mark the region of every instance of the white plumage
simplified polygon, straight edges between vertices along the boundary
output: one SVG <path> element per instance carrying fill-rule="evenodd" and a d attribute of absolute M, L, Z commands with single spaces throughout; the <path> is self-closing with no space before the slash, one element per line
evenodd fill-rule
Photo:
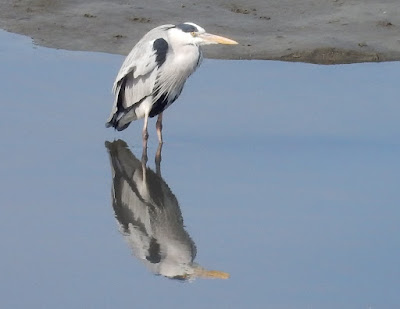
<path fill-rule="evenodd" d="M 206 33 L 204 29 L 193 23 L 184 23 L 179 25 L 165 25 L 157 27 L 150 31 L 136 44 L 123 63 L 114 83 L 113 88 L 115 99 L 110 116 L 106 123 L 107 127 L 113 127 L 119 131 L 126 129 L 133 120 L 144 118 L 143 137 L 143 146 L 147 146 L 147 126 L 148 118 L 159 115 L 157 122 L 157 132 L 160 144 L 162 141 L 162 112 L 172 104 L 179 96 L 187 79 L 201 63 L 202 57 L 201 45 L 212 44 L 238 44 L 235 41 L 222 37 Z"/>

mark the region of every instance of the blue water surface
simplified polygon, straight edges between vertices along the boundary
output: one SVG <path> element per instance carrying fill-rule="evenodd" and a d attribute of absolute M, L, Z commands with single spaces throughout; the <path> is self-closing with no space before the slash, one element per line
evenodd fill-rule
<path fill-rule="evenodd" d="M 122 232 L 112 205 L 113 175 L 105 143 L 120 139 L 126 142 L 132 155 L 141 160 L 141 121 L 134 123 L 124 132 L 104 128 L 113 100 L 111 89 L 114 78 L 123 60 L 122 56 L 84 52 L 75 52 L 37 47 L 28 38 L 0 31 L 0 83 L 1 121 L 0 184 L 2 205 L 0 209 L 0 308 L 400 308 L 400 258 L 400 145 L 399 62 L 327 66 L 266 61 L 226 61 L 206 60 L 188 81 L 180 98 L 164 114 L 164 143 L 162 151 L 161 178 L 178 201 L 183 220 L 181 228 L 190 236 L 198 251 L 194 261 L 206 269 L 230 273 L 230 279 L 208 279 L 174 280 L 154 272 L 137 257 Z M 154 119 L 149 130 L 148 168 L 156 172 L 154 159 L 157 148 Z"/>

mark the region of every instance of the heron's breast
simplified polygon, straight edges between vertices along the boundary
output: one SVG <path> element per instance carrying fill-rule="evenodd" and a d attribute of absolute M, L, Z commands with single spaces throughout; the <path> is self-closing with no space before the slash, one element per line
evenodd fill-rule
<path fill-rule="evenodd" d="M 171 60 L 171 66 L 178 74 L 178 72 L 183 75 L 187 75 L 186 77 L 193 73 L 197 66 L 199 60 L 200 54 L 198 47 L 191 45 L 187 45 L 178 52 L 173 53 L 171 58 L 168 60 Z"/>
<path fill-rule="evenodd" d="M 167 57 L 166 61 L 160 68 L 158 79 L 158 93 L 160 97 L 162 94 L 168 94 L 168 100 L 171 102 L 165 107 L 168 107 L 180 94 L 187 79 L 196 69 L 199 61 L 200 53 L 197 47 L 193 46 L 188 48 L 180 49 L 179 52 L 171 52 Z M 159 97 L 156 97 L 157 101 Z"/>

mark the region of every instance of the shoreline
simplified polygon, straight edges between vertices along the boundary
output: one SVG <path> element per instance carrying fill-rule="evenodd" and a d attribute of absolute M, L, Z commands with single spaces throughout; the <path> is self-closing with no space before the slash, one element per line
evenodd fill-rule
<path fill-rule="evenodd" d="M 390 0 L 378 4 L 367 0 L 355 3 L 350 1 L 336 0 L 322 3 L 317 0 L 301 0 L 293 4 L 291 0 L 274 1 L 267 4 L 262 1 L 237 1 L 233 4 L 222 1 L 177 2 L 155 1 L 151 3 L 141 0 L 128 5 L 126 0 L 103 2 L 99 0 L 88 1 L 68 0 L 21 0 L 0 3 L 0 29 L 32 37 L 35 44 L 48 47 L 71 50 L 104 52 L 114 54 L 126 55 L 138 40 L 149 30 L 162 24 L 192 21 L 203 27 L 209 32 L 229 37 L 239 42 L 240 46 L 230 47 L 204 48 L 206 57 L 215 59 L 276 60 L 325 64 L 394 61 L 400 60 L 400 9 L 396 0 Z"/>

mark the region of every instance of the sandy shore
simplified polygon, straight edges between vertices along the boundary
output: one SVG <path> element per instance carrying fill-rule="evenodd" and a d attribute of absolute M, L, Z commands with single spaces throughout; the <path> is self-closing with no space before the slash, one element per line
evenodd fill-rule
<path fill-rule="evenodd" d="M 378 3 L 374 0 L 353 1 L 339 0 L 284 0 L 264 1 L 260 0 L 216 1 L 207 0 L 203 1 L 127 0 L 102 1 L 98 0 L 81 1 L 77 0 L 3 0 L 0 4 L 0 28 L 32 37 L 35 43 L 44 46 L 71 50 L 96 51 L 126 55 L 143 34 L 152 28 L 162 24 L 192 21 L 202 26 L 209 32 L 230 37 L 240 42 L 240 46 L 206 48 L 206 57 L 222 59 L 267 59 L 328 64 L 379 61 L 391 61 L 400 59 L 400 6 L 397 0 L 385 0 Z"/>

